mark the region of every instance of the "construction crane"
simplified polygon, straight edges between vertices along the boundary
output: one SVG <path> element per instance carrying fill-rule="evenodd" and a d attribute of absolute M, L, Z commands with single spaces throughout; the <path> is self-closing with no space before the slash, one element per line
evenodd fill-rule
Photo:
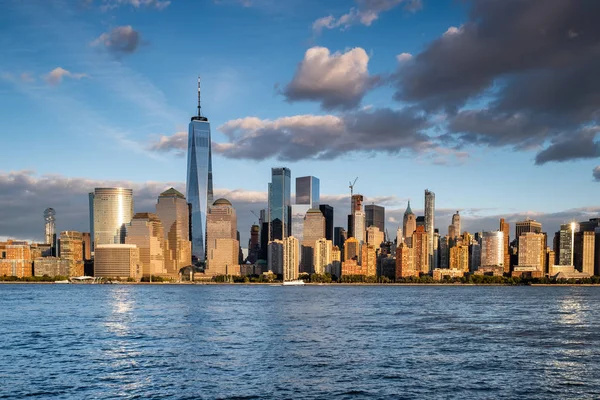
<path fill-rule="evenodd" d="M 353 190 L 356 182 L 358 178 L 357 176 L 353 182 L 349 182 L 349 186 L 351 193 L 351 197 L 353 194 Z"/>
<path fill-rule="evenodd" d="M 255 211 L 251 210 L 249 211 L 257 218 L 257 222 L 256 224 L 257 226 L 260 221 L 260 218 L 258 214 Z"/>

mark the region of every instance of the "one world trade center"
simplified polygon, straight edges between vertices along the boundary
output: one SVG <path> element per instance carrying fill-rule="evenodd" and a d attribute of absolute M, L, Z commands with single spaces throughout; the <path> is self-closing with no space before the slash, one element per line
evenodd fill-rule
<path fill-rule="evenodd" d="M 205 259 L 206 229 L 206 218 L 208 205 L 212 204 L 213 198 L 211 135 L 209 119 L 202 116 L 200 100 L 200 78 L 198 78 L 198 115 L 192 117 L 189 126 L 187 164 L 187 199 L 191 206 L 191 226 L 192 256 L 193 260 L 202 263 Z"/>

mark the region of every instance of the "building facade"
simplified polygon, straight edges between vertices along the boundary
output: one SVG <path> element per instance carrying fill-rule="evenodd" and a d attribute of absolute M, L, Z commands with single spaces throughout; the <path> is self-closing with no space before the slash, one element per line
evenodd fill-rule
<path fill-rule="evenodd" d="M 319 209 L 322 213 L 325 219 L 325 239 L 333 241 L 334 239 L 334 209 L 332 206 L 325 204 L 320 204 Z"/>
<path fill-rule="evenodd" d="M 33 269 L 31 251 L 31 247 L 27 242 L 9 240 L 5 242 L 0 242 L 0 276 L 14 276 L 20 278 L 33 276 Z"/>
<path fill-rule="evenodd" d="M 454 236 L 450 236 L 453 238 L 461 235 L 461 221 L 458 209 L 455 214 L 454 213 L 452 217 L 452 221 L 451 225 L 453 226 L 454 233 Z"/>
<path fill-rule="evenodd" d="M 98 277 L 115 278 L 132 278 L 139 280 L 142 276 L 142 266 L 140 260 L 139 248 L 132 244 L 111 244 L 107 245 L 99 245 L 95 247 L 94 270 L 94 276 Z"/>
<path fill-rule="evenodd" d="M 205 273 L 212 276 L 223 275 L 235 275 L 239 274 L 239 242 L 237 239 L 237 218 L 235 210 L 230 202 L 225 199 L 218 199 L 209 208 L 207 218 L 207 266 Z"/>
<path fill-rule="evenodd" d="M 367 205 L 364 207 L 366 222 L 366 229 L 372 226 L 376 226 L 381 232 L 385 232 L 385 208 L 381 206 L 375 205 Z"/>
<path fill-rule="evenodd" d="M 283 241 L 283 277 L 284 281 L 289 281 L 298 279 L 299 275 L 299 264 L 300 260 L 299 247 L 299 243 L 297 239 L 292 236 L 287 236 Z"/>
<path fill-rule="evenodd" d="M 464 272 L 469 272 L 469 249 L 467 245 L 459 244 L 449 249 L 449 270 L 458 270 Z"/>
<path fill-rule="evenodd" d="M 419 271 L 415 269 L 413 257 L 413 249 L 406 244 L 402 243 L 396 247 L 396 279 L 411 277 L 419 277 Z"/>
<path fill-rule="evenodd" d="M 504 272 L 506 273 L 510 272 L 511 265 L 510 260 L 510 255 L 509 248 L 510 240 L 509 236 L 510 226 L 508 222 L 506 222 L 504 218 L 500 218 L 500 225 L 499 230 L 503 232 L 504 238 L 503 244 L 504 260 Z M 541 224 L 540 227 L 541 230 Z"/>
<path fill-rule="evenodd" d="M 164 251 L 165 247 L 164 234 L 164 228 L 158 216 L 153 213 L 136 213 L 127 228 L 127 233 L 126 244 L 133 245 L 137 247 L 139 259 L 141 266 L 141 274 L 144 277 L 159 276 L 167 276 L 167 271 L 165 267 Z"/>
<path fill-rule="evenodd" d="M 544 272 L 545 266 L 543 252 L 545 252 L 545 234 L 530 232 L 525 232 L 518 238 L 519 242 L 518 263 L 518 267 L 530 267 L 532 271 Z"/>
<path fill-rule="evenodd" d="M 408 205 L 403 218 L 403 225 L 402 229 L 403 235 L 405 242 L 410 242 L 413 234 L 416 229 L 416 215 L 412 211 L 410 205 L 410 201 L 408 201 Z"/>
<path fill-rule="evenodd" d="M 332 241 L 325 238 L 322 238 L 316 241 L 314 249 L 314 259 L 313 263 L 314 267 L 314 273 L 319 274 L 323 274 L 327 272 L 331 273 L 333 258 L 333 245 Z M 339 248 L 338 251 L 339 254 Z"/>
<path fill-rule="evenodd" d="M 301 249 L 300 272 L 310 273 L 314 272 L 314 268 L 313 264 L 314 260 L 314 249 L 317 241 L 325 237 L 325 219 L 320 210 L 314 208 L 307 211 L 304 221 L 304 233 L 302 241 L 298 241 L 301 245 Z"/>
<path fill-rule="evenodd" d="M 283 274 L 284 245 L 284 242 L 281 240 L 275 240 L 270 242 L 269 242 L 267 247 L 268 251 L 267 262 L 268 270 L 276 274 Z"/>
<path fill-rule="evenodd" d="M 504 234 L 500 231 L 494 231 L 490 232 L 483 232 L 482 236 L 481 251 L 481 258 L 480 267 L 499 266 L 504 267 Z"/>
<path fill-rule="evenodd" d="M 291 176 L 291 170 L 282 166 L 281 168 L 272 168 L 272 179 L 268 191 L 268 213 L 270 240 L 282 240 L 290 234 L 289 217 L 291 202 L 291 188 L 290 184 Z"/>
<path fill-rule="evenodd" d="M 413 262 L 415 270 L 419 273 L 428 274 L 430 271 L 430 265 L 429 263 L 430 259 L 428 251 L 429 242 L 428 234 L 423 226 L 417 226 L 417 228 L 414 232 L 412 236 Z"/>
<path fill-rule="evenodd" d="M 181 269 L 190 265 L 192 261 L 192 253 L 190 237 L 189 208 L 187 201 L 184 195 L 172 187 L 159 195 L 156 207 L 156 214 L 162 223 L 164 232 L 164 258 L 167 275 L 174 278 L 178 276 Z"/>
<path fill-rule="evenodd" d="M 45 239 L 44 243 L 50 245 L 54 250 L 56 246 L 56 235 L 55 220 L 56 222 L 55 215 L 55 210 L 52 208 L 48 208 L 44 210 L 45 232 Z"/>
<path fill-rule="evenodd" d="M 125 243 L 126 229 L 126 225 L 130 223 L 134 214 L 133 190 L 124 188 L 95 188 L 94 192 L 89 194 L 90 202 L 90 215 L 91 223 L 90 230 L 93 241 L 93 249 L 98 245 L 111 244 L 121 244 Z"/>
<path fill-rule="evenodd" d="M 298 204 L 309 205 L 309 208 L 319 208 L 320 200 L 320 184 L 319 179 L 313 176 L 307 176 L 303 177 L 296 177 L 296 196 L 295 203 Z"/>
<path fill-rule="evenodd" d="M 574 234 L 574 267 L 579 271 L 590 275 L 594 275 L 595 258 L 595 232 L 591 231 L 581 231 Z"/>
<path fill-rule="evenodd" d="M 69 264 L 68 274 L 66 276 L 84 276 L 84 244 L 83 235 L 81 232 L 73 231 L 63 231 L 60 235 L 60 258 L 67 260 Z"/>
<path fill-rule="evenodd" d="M 425 230 L 428 236 L 428 246 L 429 266 L 433 269 L 437 268 L 437 259 L 434 255 L 434 245 L 435 217 L 435 193 L 429 190 L 425 190 Z"/>

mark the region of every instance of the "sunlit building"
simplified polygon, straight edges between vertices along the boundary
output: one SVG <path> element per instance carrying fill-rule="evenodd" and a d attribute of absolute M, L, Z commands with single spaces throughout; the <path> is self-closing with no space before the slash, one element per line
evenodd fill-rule
<path fill-rule="evenodd" d="M 469 249 L 467 245 L 460 244 L 452 247 L 449 250 L 449 270 L 459 270 L 465 272 L 469 272 Z"/>
<path fill-rule="evenodd" d="M 408 201 L 408 205 L 403 218 L 403 224 L 402 231 L 404 236 L 405 242 L 411 245 L 410 241 L 411 241 L 413 233 L 416 229 L 416 215 L 412 211 L 410 205 L 410 201 Z"/>
<path fill-rule="evenodd" d="M 59 276 L 63 277 L 67 277 L 71 276 L 71 261 L 63 258 L 55 257 L 39 257 L 34 259 L 33 264 L 33 271 L 34 276 L 40 277 L 44 276 L 55 277 Z M 79 274 L 74 276 L 80 276 Z"/>
<path fill-rule="evenodd" d="M 239 275 L 239 242 L 237 239 L 237 218 L 235 210 L 227 199 L 217 199 L 208 211 L 207 220 L 207 266 L 205 273 L 212 276 L 221 275 Z"/>
<path fill-rule="evenodd" d="M 454 233 L 454 236 L 450 236 L 453 238 L 461 235 L 461 221 L 458 209 L 455 214 L 454 213 L 452 217 L 452 221 L 451 225 L 453 226 Z"/>
<path fill-rule="evenodd" d="M 325 237 L 325 219 L 320 210 L 314 208 L 307 211 L 304 221 L 304 227 L 303 238 L 301 242 L 301 267 L 300 272 L 312 273 L 314 270 L 313 264 L 314 260 L 314 250 L 316 241 Z"/>
<path fill-rule="evenodd" d="M 333 245 L 332 241 L 322 238 L 315 242 L 314 253 L 314 259 L 313 263 L 314 267 L 314 273 L 321 274 L 327 272 L 331 273 L 331 265 L 333 261 Z M 339 255 L 339 248 L 338 253 Z"/>
<path fill-rule="evenodd" d="M 111 244 L 107 245 L 99 245 L 95 247 L 94 268 L 94 276 L 98 277 L 113 278 L 132 278 L 139 280 L 142 276 L 142 265 L 140 261 L 140 257 L 139 250 L 136 245 L 130 244 Z"/>
<path fill-rule="evenodd" d="M 82 232 L 72 231 L 63 231 L 60 235 L 60 258 L 68 260 L 69 266 L 67 276 L 84 276 L 84 244 Z"/>
<path fill-rule="evenodd" d="M 268 187 L 268 220 L 269 224 L 270 240 L 282 240 L 290 234 L 289 217 L 291 202 L 291 188 L 290 184 L 291 176 L 291 170 L 282 166 L 281 168 L 272 168 L 272 177 L 271 182 Z"/>
<path fill-rule="evenodd" d="M 283 277 L 285 281 L 289 281 L 298 279 L 299 275 L 299 264 L 300 260 L 299 247 L 299 243 L 297 239 L 292 236 L 287 236 L 283 241 Z"/>
<path fill-rule="evenodd" d="M 371 245 L 366 244 L 361 247 L 362 254 L 361 261 L 361 265 L 366 276 L 376 276 L 377 272 L 377 256 L 375 247 Z"/>
<path fill-rule="evenodd" d="M 427 234 L 428 243 L 427 250 L 429 258 L 429 267 L 433 269 L 437 268 L 437 260 L 434 254 L 434 242 L 435 238 L 434 234 L 435 228 L 435 193 L 429 190 L 425 190 L 425 230 Z"/>
<path fill-rule="evenodd" d="M 559 265 L 568 266 L 574 266 L 574 255 L 573 251 L 574 239 L 575 233 L 579 232 L 579 227 L 578 223 L 562 224 L 558 233 L 559 238 L 558 249 L 558 259 Z"/>
<path fill-rule="evenodd" d="M 9 240 L 5 242 L 0 242 L 0 276 L 13 276 L 21 278 L 26 277 L 30 277 L 33 273 L 31 251 L 30 245 L 26 242 L 22 241 L 17 241 Z"/>
<path fill-rule="evenodd" d="M 504 272 L 506 273 L 510 272 L 511 263 L 510 263 L 509 240 L 509 236 L 510 226 L 508 222 L 506 222 L 504 218 L 500 218 L 500 225 L 499 230 L 503 232 L 504 238 L 503 242 L 504 264 Z M 525 221 L 525 225 L 522 225 L 521 230 L 526 229 L 527 221 Z M 540 225 L 540 231 L 541 229 L 541 223 Z"/>
<path fill-rule="evenodd" d="M 185 267 L 190 265 L 192 260 L 190 234 L 189 207 L 185 196 L 174 188 L 170 188 L 159 195 L 156 207 L 156 213 L 162 223 L 164 232 L 164 255 L 165 267 L 168 275 L 173 278 L 178 277 L 180 270 Z"/>
<path fill-rule="evenodd" d="M 124 188 L 95 188 L 94 192 L 89 194 L 90 204 L 90 229 L 93 240 L 93 247 L 106 244 L 120 244 L 125 243 L 126 229 L 126 225 L 130 223 L 134 213 L 133 190 Z"/>
<path fill-rule="evenodd" d="M 358 240 L 356 240 L 356 238 L 351 237 L 347 239 L 346 238 L 344 249 L 344 261 L 351 260 L 355 260 L 358 262 L 359 258 L 359 254 L 360 248 Z"/>
<path fill-rule="evenodd" d="M 593 231 L 575 232 L 574 239 L 574 267 L 579 271 L 590 275 L 594 275 L 595 251 L 595 234 Z"/>
<path fill-rule="evenodd" d="M 167 271 L 165 267 L 164 252 L 165 247 L 164 236 L 164 228 L 158 216 L 153 213 L 136 213 L 127 228 L 126 244 L 133 245 L 137 247 L 139 254 L 139 258 L 142 268 L 142 276 L 148 277 L 155 276 L 167 276 Z"/>
<path fill-rule="evenodd" d="M 500 231 L 494 231 L 490 232 L 483 232 L 482 236 L 481 253 L 481 262 L 480 267 L 499 266 L 504 267 L 504 233 Z"/>
<path fill-rule="evenodd" d="M 415 269 L 414 265 L 413 254 L 413 250 L 414 249 L 403 243 L 402 243 L 397 246 L 396 251 L 396 279 L 404 278 L 409 277 L 419 277 L 419 271 Z"/>
<path fill-rule="evenodd" d="M 430 266 L 429 262 L 430 258 L 428 252 L 428 245 L 429 243 L 428 234 L 423 226 L 418 226 L 412 236 L 413 262 L 415 270 L 419 273 L 428 274 L 430 271 Z"/>
<path fill-rule="evenodd" d="M 385 239 L 385 235 L 383 231 L 381 231 L 376 225 L 372 225 L 367 228 L 366 232 L 367 244 L 374 246 L 375 250 L 378 251 Z"/>

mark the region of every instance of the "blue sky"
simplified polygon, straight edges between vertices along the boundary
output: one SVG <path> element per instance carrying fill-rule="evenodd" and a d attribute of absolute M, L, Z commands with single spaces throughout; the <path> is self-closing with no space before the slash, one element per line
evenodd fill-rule
<path fill-rule="evenodd" d="M 356 189 L 368 199 L 395 196 L 388 204 L 401 210 L 409 197 L 417 208 L 422 207 L 424 188 L 434 190 L 439 209 L 478 209 L 481 215 L 534 212 L 547 213 L 597 206 L 598 188 L 591 172 L 598 163 L 597 154 L 577 154 L 536 165 L 536 155 L 555 142 L 561 144 L 583 126 L 595 127 L 595 119 L 586 118 L 558 133 L 537 136 L 533 144 L 524 139 L 492 143 L 486 133 L 475 132 L 477 140 L 464 141 L 455 130 L 449 140 L 438 140 L 457 119 L 448 110 L 450 104 L 431 110 L 420 95 L 396 95 L 413 83 L 429 79 L 421 72 L 433 67 L 418 56 L 430 50 L 434 42 L 467 34 L 473 2 L 430 0 L 415 1 L 401 0 L 223 0 L 219 1 L 99 0 L 26 1 L 6 0 L 0 18 L 0 106 L 3 110 L 1 131 L 5 147 L 0 165 L 0 172 L 34 171 L 29 175 L 95 181 L 146 182 L 185 182 L 185 159 L 179 150 L 155 151 L 152 146 L 161 138 L 187 131 L 190 116 L 196 112 L 196 76 L 202 75 L 203 112 L 211 121 L 214 143 L 238 143 L 218 128 L 236 120 L 254 116 L 261 121 L 304 115 L 346 118 L 383 109 L 399 110 L 414 107 L 429 121 L 423 130 L 436 144 L 423 150 L 423 142 L 396 145 L 389 151 L 358 144 L 320 160 L 309 154 L 287 159 L 276 151 L 248 157 L 232 150 L 216 151 L 213 158 L 215 186 L 223 189 L 265 193 L 272 166 L 289 166 L 294 176 L 315 175 L 321 179 L 321 193 L 334 196 L 348 193 L 348 181 L 359 176 Z M 369 88 L 362 91 L 355 106 L 339 105 L 327 109 L 319 98 L 331 95 L 322 91 L 294 93 L 294 82 L 300 79 L 300 64 L 309 48 L 327 48 L 332 58 L 363 48 L 367 58 Z M 491 107 L 502 80 L 530 71 L 525 65 L 523 71 L 497 72 L 492 85 L 469 97 L 458 109 Z M 402 69 L 397 56 L 403 53 L 412 55 L 410 75 Z M 319 31 L 314 28 L 315 21 L 332 16 L 327 25 Z M 290 129 L 295 140 L 312 140 L 299 133 Z M 124 34 L 107 42 L 111 31 Z M 339 20 L 347 14 L 350 23 Z M 361 140 L 369 142 L 369 131 Z"/>

